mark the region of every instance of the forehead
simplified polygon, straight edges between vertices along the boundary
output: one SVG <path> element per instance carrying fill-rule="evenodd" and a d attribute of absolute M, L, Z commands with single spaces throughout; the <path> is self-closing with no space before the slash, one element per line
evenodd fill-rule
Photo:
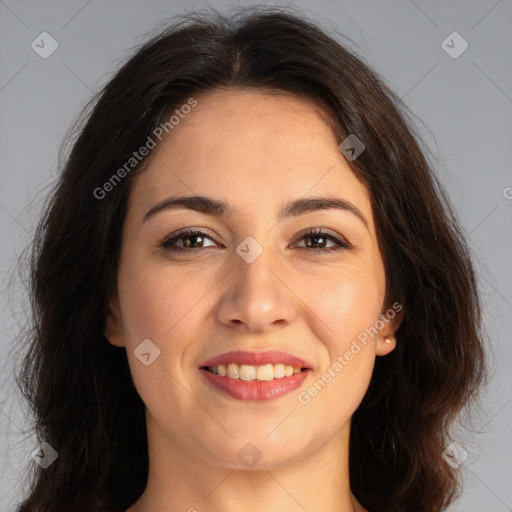
<path fill-rule="evenodd" d="M 260 91 L 248 90 L 226 90 L 194 96 L 198 104 L 187 114 L 183 114 L 158 146 L 147 169 L 134 180 L 132 208 L 148 210 L 155 203 L 169 195 L 205 195 L 229 201 L 240 214 L 251 214 L 262 209 L 274 210 L 285 201 L 309 195 L 337 195 L 357 204 L 371 222 L 371 209 L 367 189 L 357 178 L 339 150 L 336 138 L 327 120 L 327 113 L 312 102 L 284 94 L 275 95 Z"/>

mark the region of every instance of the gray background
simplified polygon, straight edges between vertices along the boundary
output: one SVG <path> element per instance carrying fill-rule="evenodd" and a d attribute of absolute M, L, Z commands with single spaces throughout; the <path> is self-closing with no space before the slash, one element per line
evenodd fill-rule
<path fill-rule="evenodd" d="M 464 494 L 451 510 L 469 512 L 503 512 L 512 510 L 511 457 L 512 388 L 511 384 L 512 344 L 509 339 L 512 328 L 512 187 L 512 124 L 512 0 L 447 1 L 377 0 L 307 0 L 294 2 L 314 19 L 352 38 L 358 53 L 380 73 L 416 114 L 416 124 L 437 161 L 438 172 L 450 193 L 475 255 L 485 308 L 485 318 L 492 361 L 492 381 L 484 396 L 483 409 L 473 417 L 473 432 L 460 433 L 460 443 L 469 454 L 463 465 L 466 477 Z M 12 351 L 13 339 L 26 318 L 27 308 L 20 282 L 14 282 L 9 297 L 7 291 L 15 258 L 30 239 L 47 186 L 55 175 L 60 142 L 80 109 L 117 68 L 118 63 L 167 15 L 205 6 L 248 5 L 253 2 L 213 3 L 177 1 L 30 1 L 0 0 L 0 228 L 1 232 L 0 261 L 2 304 L 1 318 L 0 465 L 0 510 L 13 510 L 18 499 L 20 475 L 37 443 L 23 432 L 29 425 L 24 404 L 15 393 L 12 376 L 17 358 Z M 49 32 L 60 46 L 48 59 L 42 59 L 31 47 L 32 42 L 43 31 Z M 457 58 L 450 57 L 440 44 L 455 30 L 469 43 L 468 49 Z"/>

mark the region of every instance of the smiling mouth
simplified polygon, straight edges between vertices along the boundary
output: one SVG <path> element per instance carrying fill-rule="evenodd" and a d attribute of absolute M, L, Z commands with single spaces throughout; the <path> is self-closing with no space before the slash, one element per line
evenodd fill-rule
<path fill-rule="evenodd" d="M 228 365 L 221 364 L 217 366 L 204 366 L 203 369 L 213 374 L 235 380 L 252 381 L 268 381 L 290 377 L 308 369 L 279 363 L 277 364 L 266 364 L 257 366 L 233 363 L 226 364 Z"/>

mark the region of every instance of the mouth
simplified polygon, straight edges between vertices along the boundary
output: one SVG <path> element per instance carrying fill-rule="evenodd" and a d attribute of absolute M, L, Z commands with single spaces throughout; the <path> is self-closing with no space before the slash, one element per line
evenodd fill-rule
<path fill-rule="evenodd" d="M 290 377 L 308 369 L 284 364 L 285 363 L 272 364 L 270 363 L 257 366 L 233 363 L 223 364 L 216 366 L 206 366 L 200 368 L 220 377 L 225 377 L 230 379 L 234 379 L 246 381 L 270 381 L 287 377 Z"/>
<path fill-rule="evenodd" d="M 215 357 L 198 368 L 207 381 L 215 390 L 239 400 L 266 400 L 275 399 L 298 388 L 312 371 L 304 361 L 292 355 L 282 352 L 250 352 L 236 351 Z"/>

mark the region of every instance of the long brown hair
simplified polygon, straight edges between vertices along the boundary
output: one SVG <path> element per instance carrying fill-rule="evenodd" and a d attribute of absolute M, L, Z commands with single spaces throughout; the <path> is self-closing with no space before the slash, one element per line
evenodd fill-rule
<path fill-rule="evenodd" d="M 474 401 L 487 375 L 482 339 L 481 306 L 469 248 L 449 200 L 408 117 L 408 109 L 375 72 L 333 34 L 289 9 L 251 8 L 228 16 L 217 13 L 191 14 L 169 22 L 165 29 L 139 47 L 85 109 L 81 122 L 70 135 L 71 147 L 30 248 L 29 269 L 33 323 L 22 339 L 28 348 L 17 381 L 34 413 L 38 438 L 58 450 L 58 461 L 45 469 L 33 464 L 30 471 L 30 492 L 17 512 L 91 512 L 103 504 L 110 510 L 123 510 L 135 502 L 145 488 L 149 471 L 144 406 L 132 382 L 125 352 L 107 343 L 104 332 L 108 301 L 115 292 L 123 226 L 132 177 L 145 169 L 145 160 L 115 183 L 102 198 L 98 193 L 173 110 L 194 95 L 221 88 L 239 87 L 277 90 L 316 102 L 330 113 L 333 130 L 340 143 L 351 133 L 365 143 L 365 151 L 349 163 L 358 179 L 368 187 L 385 266 L 388 304 L 398 301 L 404 308 L 404 318 L 397 332 L 397 348 L 387 356 L 377 358 L 369 389 L 352 419 L 350 442 L 350 482 L 353 493 L 366 508 L 375 512 L 438 512 L 444 510 L 459 492 L 460 473 L 441 455 L 451 440 L 450 429 L 462 409 Z"/>

